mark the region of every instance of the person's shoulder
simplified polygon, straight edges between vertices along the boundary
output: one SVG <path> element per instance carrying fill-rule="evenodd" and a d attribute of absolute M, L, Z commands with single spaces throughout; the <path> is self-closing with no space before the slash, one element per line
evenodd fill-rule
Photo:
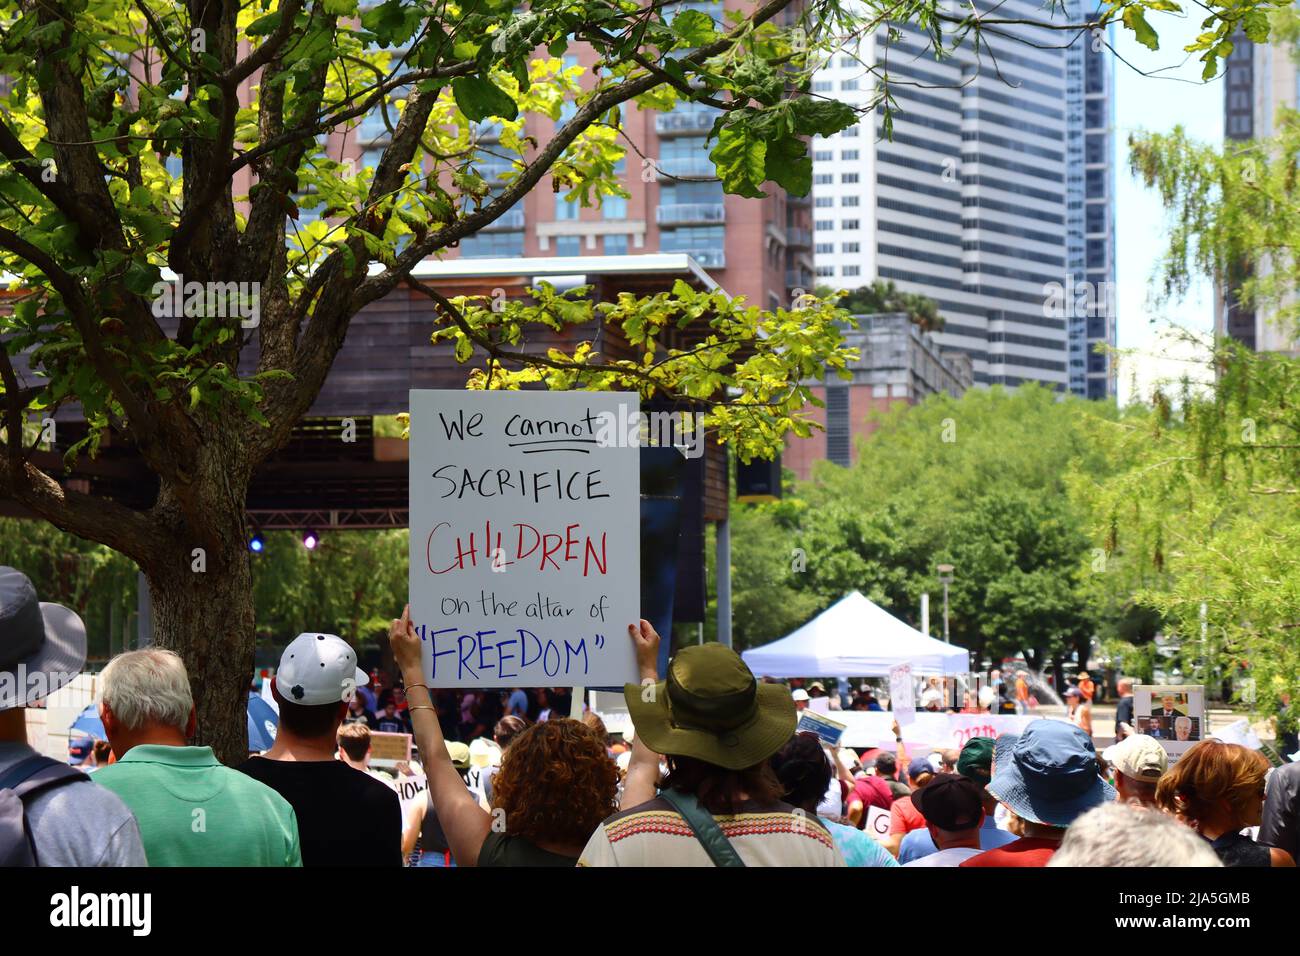
<path fill-rule="evenodd" d="M 269 807 L 284 815 L 292 812 L 292 805 L 276 790 L 255 776 L 244 771 L 242 763 L 239 767 L 220 766 L 212 768 L 212 772 L 216 774 L 231 795 L 241 798 L 260 799 Z"/>
<path fill-rule="evenodd" d="M 346 777 L 349 785 L 355 789 L 355 793 L 363 800 L 373 805 L 387 808 L 391 805 L 400 805 L 395 787 L 378 779 L 367 772 L 357 770 L 339 761 L 338 765 L 349 773 L 347 775 L 340 773 L 340 777 Z"/>
<path fill-rule="evenodd" d="M 45 813 L 61 816 L 66 814 L 77 817 L 96 827 L 107 826 L 112 827 L 128 818 L 133 819 L 133 813 L 119 794 L 113 789 L 88 777 L 84 779 L 75 779 L 37 794 L 30 800 L 33 806 L 40 804 Z"/>

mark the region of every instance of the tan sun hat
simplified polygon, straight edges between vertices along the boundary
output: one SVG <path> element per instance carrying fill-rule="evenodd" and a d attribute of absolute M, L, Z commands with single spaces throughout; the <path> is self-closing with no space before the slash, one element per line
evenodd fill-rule
<path fill-rule="evenodd" d="M 468 758 L 471 766 L 482 769 L 491 766 L 500 766 L 502 752 L 499 745 L 491 739 L 480 737 L 470 743 L 468 749 Z"/>

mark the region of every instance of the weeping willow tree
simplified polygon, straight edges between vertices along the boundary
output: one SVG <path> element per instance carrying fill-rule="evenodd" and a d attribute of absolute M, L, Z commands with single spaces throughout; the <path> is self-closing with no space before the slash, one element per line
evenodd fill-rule
<path fill-rule="evenodd" d="M 1096 438 L 1126 469 L 1100 485 L 1074 489 L 1090 498 L 1097 520 L 1097 540 L 1131 577 L 1136 602 L 1159 613 L 1182 643 L 1185 675 L 1234 682 L 1238 695 L 1270 714 L 1300 685 L 1300 360 L 1288 353 L 1257 353 L 1229 339 L 1219 339 L 1206 359 L 1214 376 L 1210 389 L 1161 388 L 1115 422 L 1095 421 Z M 1207 279 L 1246 308 L 1261 310 L 1283 335 L 1294 341 L 1300 326 L 1300 175 L 1300 114 L 1285 110 L 1278 116 L 1275 136 L 1249 143 L 1218 146 L 1194 142 L 1181 129 L 1131 138 L 1131 169 L 1162 198 L 1168 212 L 1168 243 L 1155 278 L 1155 297 L 1165 302 L 1183 297 L 1195 281 Z M 1297 18 L 1290 10 L 1276 18 L 1279 36 L 1295 38 Z"/>

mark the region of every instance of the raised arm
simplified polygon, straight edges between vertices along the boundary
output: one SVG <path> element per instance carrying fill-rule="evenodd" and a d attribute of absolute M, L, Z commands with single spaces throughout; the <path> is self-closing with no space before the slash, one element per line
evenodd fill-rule
<path fill-rule="evenodd" d="M 414 735 L 422 756 L 433 806 L 457 864 L 464 867 L 475 867 L 483 843 L 491 828 L 492 816 L 481 807 L 451 762 L 436 714 L 429 689 L 424 683 L 421 642 L 410 619 L 410 609 L 407 605 L 401 618 L 392 622 L 389 637 L 395 660 L 403 677 Z"/>
<path fill-rule="evenodd" d="M 649 748 L 643 741 L 639 732 L 633 738 L 632 755 L 625 778 L 619 809 L 627 809 L 653 799 L 657 792 L 656 786 L 659 776 L 660 756 Z M 658 678 L 657 665 L 660 637 L 648 621 L 641 619 L 638 625 L 628 625 L 628 632 L 635 649 L 639 680 L 643 689 L 654 685 Z"/>

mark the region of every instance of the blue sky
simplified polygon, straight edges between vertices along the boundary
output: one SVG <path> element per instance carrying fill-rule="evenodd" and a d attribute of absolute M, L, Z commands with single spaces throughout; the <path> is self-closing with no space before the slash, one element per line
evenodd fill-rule
<path fill-rule="evenodd" d="M 1128 168 L 1128 135 L 1136 130 L 1167 131 L 1181 124 L 1194 138 L 1221 144 L 1223 125 L 1223 83 L 1219 79 L 1206 84 L 1200 81 L 1201 64 L 1181 49 L 1198 34 L 1200 18 L 1163 13 L 1150 15 L 1150 23 L 1159 32 L 1160 50 L 1153 52 L 1139 45 L 1128 30 L 1115 30 L 1115 123 L 1117 286 L 1117 345 L 1122 349 L 1151 347 L 1156 330 L 1151 320 L 1168 320 L 1186 328 L 1209 331 L 1213 328 L 1212 291 L 1207 282 L 1192 290 L 1187 299 L 1153 311 L 1147 300 L 1151 277 L 1166 244 L 1164 210 L 1157 196 L 1133 177 Z M 1158 75 L 1144 76 L 1119 60 L 1119 56 L 1143 71 L 1162 70 Z"/>

